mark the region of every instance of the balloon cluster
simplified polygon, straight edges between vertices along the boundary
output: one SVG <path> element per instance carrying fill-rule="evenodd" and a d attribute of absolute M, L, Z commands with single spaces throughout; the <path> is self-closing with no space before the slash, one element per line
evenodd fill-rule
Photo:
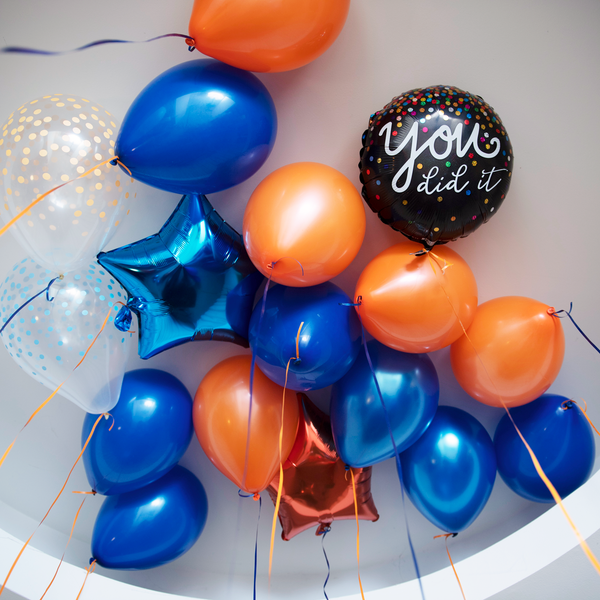
<path fill-rule="evenodd" d="M 564 397 L 544 395 L 560 371 L 564 353 L 563 329 L 552 308 L 529 298 L 503 297 L 479 305 L 476 280 L 465 260 L 442 244 L 473 232 L 499 209 L 508 191 L 514 166 L 512 146 L 498 114 L 480 97 L 447 85 L 416 89 L 399 96 L 370 118 L 361 149 L 360 174 L 365 201 L 382 219 L 410 239 L 378 254 L 362 271 L 352 299 L 330 281 L 348 267 L 360 250 L 367 225 L 363 202 L 353 183 L 332 167 L 307 161 L 283 166 L 262 179 L 247 203 L 241 235 L 225 223 L 203 195 L 233 187 L 259 171 L 272 151 L 277 130 L 276 108 L 266 87 L 249 71 L 276 72 L 303 66 L 321 54 L 342 30 L 350 0 L 260 1 L 195 0 L 189 31 L 196 48 L 213 57 L 177 65 L 152 81 L 133 102 L 114 141 L 117 126 L 108 112 L 87 100 L 59 95 L 31 102 L 9 118 L 2 137 L 5 210 L 1 215 L 33 257 L 15 266 L 0 287 L 1 335 L 10 354 L 27 372 L 53 389 L 69 375 L 102 329 L 106 307 L 115 326 L 83 366 L 96 379 L 64 387 L 64 394 L 90 412 L 101 413 L 113 408 L 116 430 L 104 421 L 83 458 L 92 489 L 108 496 L 97 518 L 92 545 L 94 558 L 106 568 L 145 569 L 173 560 L 190 548 L 202 531 L 207 516 L 207 496 L 196 477 L 178 465 L 194 431 L 209 460 L 240 489 L 253 495 L 267 489 L 279 509 L 284 540 L 314 526 L 322 533 L 338 518 L 379 519 L 369 487 L 373 465 L 398 455 L 399 476 L 414 504 L 430 521 L 447 532 L 462 531 L 478 517 L 491 494 L 497 471 L 516 493 L 539 502 L 552 499 L 530 466 L 513 426 L 518 426 L 561 495 L 570 493 L 590 476 L 595 443 L 579 407 Z M 200 382 L 193 401 L 181 383 L 166 373 L 150 370 L 123 373 L 125 345 L 134 313 L 139 319 L 139 355 L 145 359 L 192 340 L 221 340 L 252 347 L 252 356 L 233 356 L 214 366 Z M 159 233 L 109 252 L 100 252 L 125 214 L 133 179 L 184 197 Z M 485 404 L 512 411 L 499 424 L 493 441 L 478 420 L 461 409 L 438 405 L 441 384 L 428 353 L 449 346 L 455 376 L 468 395 Z M 330 418 L 301 393 L 332 386 Z M 82 438 L 87 441 L 95 417 L 85 418 Z M 56 185 L 44 204 L 40 185 Z M 267 277 L 262 301 L 255 305 L 255 295 Z M 29 207 L 24 198 L 41 194 Z M 87 264 L 97 253 L 100 266 Z"/>

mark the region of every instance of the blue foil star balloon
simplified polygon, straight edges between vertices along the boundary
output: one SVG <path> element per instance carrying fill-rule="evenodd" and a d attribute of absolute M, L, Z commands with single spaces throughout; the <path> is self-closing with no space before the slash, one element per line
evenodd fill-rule
<path fill-rule="evenodd" d="M 189 341 L 202 340 L 228 341 L 247 347 L 249 322 L 256 292 L 263 279 L 247 256 L 241 236 L 218 215 L 203 195 L 189 195 L 183 197 L 176 209 L 158 233 L 129 245 L 98 255 L 98 262 L 114 276 L 128 292 L 128 302 L 116 319 L 117 327 L 127 330 L 131 323 L 131 311 L 137 314 L 139 321 L 139 356 L 146 359 L 175 346 Z"/>

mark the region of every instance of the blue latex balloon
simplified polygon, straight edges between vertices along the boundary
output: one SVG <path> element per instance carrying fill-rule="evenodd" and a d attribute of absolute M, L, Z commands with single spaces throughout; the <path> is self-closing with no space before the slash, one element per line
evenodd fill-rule
<path fill-rule="evenodd" d="M 188 551 L 198 539 L 206 522 L 208 506 L 206 494 L 201 483 L 191 472 L 180 466 L 175 466 L 170 472 L 156 481 L 138 490 L 106 498 L 97 516 L 92 537 L 92 556 L 101 566 L 112 569 L 135 570 L 152 568 L 168 563 Z"/>
<path fill-rule="evenodd" d="M 492 491 L 496 475 L 496 460 L 492 441 L 484 428 L 474 417 L 459 409 L 440 405 L 432 422 L 421 438 L 400 455 L 405 488 L 412 502 L 427 519 L 446 532 L 458 532 L 468 527 L 482 511 Z"/>
<path fill-rule="evenodd" d="M 251 346 L 256 353 L 257 363 L 262 372 L 282 387 L 285 382 L 286 366 L 290 358 L 296 356 L 296 341 L 300 324 L 304 323 L 300 334 L 298 347 L 300 360 L 290 361 L 287 388 L 298 391 L 307 391 L 327 387 L 342 377 L 351 367 L 360 349 L 361 329 L 359 320 L 353 307 L 339 305 L 344 303 L 350 304 L 351 300 L 340 288 L 328 281 L 317 286 L 301 288 L 277 285 L 269 289 L 265 306 L 265 310 L 259 332 L 260 315 L 262 310 L 262 301 L 257 304 L 250 321 L 249 338 Z"/>
<path fill-rule="evenodd" d="M 353 467 L 366 467 L 395 456 L 383 407 L 373 379 L 373 375 L 363 350 L 347 374 L 333 386 L 330 407 L 331 421 L 336 448 L 343 461 Z M 417 440 L 428 427 L 436 412 L 439 396 L 439 382 L 436 370 L 430 358 L 425 354 L 409 354 L 394 350 L 374 340 L 368 343 L 369 352 L 382 394 L 398 452 L 402 452 Z"/>
<path fill-rule="evenodd" d="M 241 183 L 255 173 L 265 162 L 271 151 L 276 137 L 277 121 L 275 106 L 268 91 L 255 75 L 212 59 L 203 59 L 185 62 L 166 71 L 151 82 L 136 98 L 124 118 L 116 143 L 116 154 L 136 179 L 159 189 L 182 194 L 217 192 Z"/>
<path fill-rule="evenodd" d="M 192 398 L 182 383 L 169 373 L 152 369 L 142 369 L 125 373 L 119 401 L 111 411 L 114 421 L 113 428 L 111 419 L 99 423 L 83 455 L 84 464 L 89 483 L 96 492 L 106 495 L 119 494 L 140 488 L 158 479 L 174 467 L 186 451 L 193 435 L 192 410 Z M 84 419 L 82 431 L 82 445 L 87 439 L 98 416 L 89 414 Z"/>
<path fill-rule="evenodd" d="M 139 335 L 139 356 L 146 359 L 177 345 L 194 340 L 228 341 L 247 347 L 248 328 L 256 292 L 264 278 L 252 264 L 246 253 L 241 236 L 218 215 L 204 196 L 192 195 L 183 198 L 169 219 L 158 233 L 129 245 L 98 255 L 98 260 L 121 284 L 129 293 L 128 308 L 137 314 L 140 322 Z M 126 315 L 120 314 L 117 320 L 127 327 Z"/>
<path fill-rule="evenodd" d="M 538 459 L 541 466 L 561 497 L 565 497 L 575 490 L 589 478 L 593 470 L 595 454 L 594 433 L 579 407 L 564 396 L 547 394 L 528 404 L 510 409 L 513 419 Z M 506 414 L 498 424 L 494 438 L 499 473 L 504 481 L 513 491 L 527 499 L 538 502 L 554 502 L 550 492 L 537 473 L 527 450 Z"/>

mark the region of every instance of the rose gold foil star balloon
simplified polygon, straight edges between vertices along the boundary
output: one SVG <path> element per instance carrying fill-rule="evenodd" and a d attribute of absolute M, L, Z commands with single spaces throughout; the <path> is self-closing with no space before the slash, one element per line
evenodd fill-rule
<path fill-rule="evenodd" d="M 329 417 L 321 411 L 303 394 L 298 394 L 301 406 L 299 428 L 295 444 L 284 466 L 283 488 L 279 513 L 279 519 L 282 526 L 282 539 L 288 540 L 307 529 L 317 526 L 317 534 L 322 533 L 334 520 L 355 518 L 354 495 L 351 475 L 339 457 L 334 445 Z M 375 522 L 379 517 L 371 493 L 371 467 L 353 469 L 355 483 L 358 518 Z M 276 501 L 280 475 L 276 475 L 267 489 L 274 503 Z"/>

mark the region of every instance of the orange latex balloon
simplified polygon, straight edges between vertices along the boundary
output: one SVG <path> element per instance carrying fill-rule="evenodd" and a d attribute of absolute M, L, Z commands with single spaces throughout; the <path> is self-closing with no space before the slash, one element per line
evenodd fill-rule
<path fill-rule="evenodd" d="M 389 347 L 408 353 L 420 353 L 434 351 L 449 345 L 460 337 L 473 319 L 477 305 L 477 285 L 473 274 L 465 261 L 455 252 L 444 246 L 438 246 L 427 254 L 415 256 L 415 252 L 423 251 L 423 245 L 412 242 L 404 242 L 389 248 L 374 258 L 363 271 L 357 283 L 354 299 L 361 302 L 359 313 L 365 327 L 372 336 Z"/>
<path fill-rule="evenodd" d="M 319 163 L 304 162 L 287 165 L 273 172 L 260 183 L 253 193 L 247 205 L 243 222 L 243 234 L 245 246 L 254 265 L 266 276 L 272 275 L 273 280 L 284 285 L 297 287 L 312 286 L 325 282 L 342 272 L 352 261 L 361 247 L 365 232 L 366 220 L 362 199 L 350 180 L 333 168 Z"/>
<path fill-rule="evenodd" d="M 244 70 L 263 72 L 277 72 L 291 70 L 307 64 L 322 54 L 335 40 L 341 31 L 348 15 L 350 0 L 195 0 L 189 26 L 189 34 L 194 39 L 196 48 L 202 53 Z"/>
<path fill-rule="evenodd" d="M 538 301 L 523 297 L 502 297 L 484 303 L 478 307 L 473 321 L 463 336 L 452 345 L 451 352 L 452 369 L 460 385 L 472 397 L 485 404 L 498 407 L 516 407 L 535 400 L 548 389 L 558 374 L 564 357 L 564 335 L 560 319 L 551 315 L 554 309 Z"/>
<path fill-rule="evenodd" d="M 251 358 L 247 356 L 236 356 L 220 362 L 206 374 L 196 392 L 193 409 L 194 428 L 199 441 L 206 455 L 219 470 L 244 491 L 254 493 L 265 489 L 278 471 L 280 462 L 279 441 L 283 395 L 283 388 L 271 381 L 256 367 L 254 375 L 250 437 L 246 478 L 244 482 L 248 425 L 250 372 Z M 287 390 L 285 396 L 282 454 L 283 462 L 287 458 L 294 444 L 299 422 L 299 407 L 295 392 Z"/>

